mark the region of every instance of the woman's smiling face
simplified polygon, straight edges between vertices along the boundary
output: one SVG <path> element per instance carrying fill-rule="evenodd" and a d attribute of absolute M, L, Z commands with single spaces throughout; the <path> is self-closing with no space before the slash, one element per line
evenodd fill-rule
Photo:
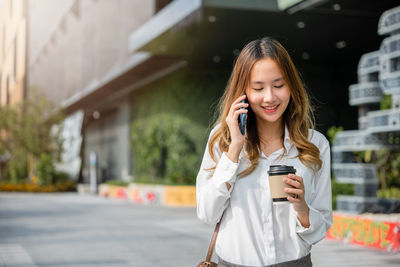
<path fill-rule="evenodd" d="M 254 65 L 251 71 L 249 84 L 246 89 L 247 100 L 256 116 L 256 120 L 261 123 L 280 123 L 281 118 L 289 103 L 290 99 L 290 90 L 276 62 L 270 58 L 264 58 L 257 61 Z"/>

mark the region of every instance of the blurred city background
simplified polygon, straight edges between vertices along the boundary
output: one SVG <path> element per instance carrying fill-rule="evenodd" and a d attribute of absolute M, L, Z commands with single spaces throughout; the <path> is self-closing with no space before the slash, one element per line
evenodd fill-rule
<path fill-rule="evenodd" d="M 195 181 L 212 124 L 216 118 L 216 107 L 228 80 L 235 58 L 247 42 L 265 36 L 275 37 L 288 50 L 304 81 L 315 109 L 316 128 L 330 140 L 332 151 L 332 179 L 334 223 L 323 242 L 315 247 L 313 259 L 316 266 L 400 266 L 400 4 L 398 0 L 107 0 L 0 0 L 0 266 L 192 266 L 203 260 L 213 228 L 197 221 L 195 209 Z"/>

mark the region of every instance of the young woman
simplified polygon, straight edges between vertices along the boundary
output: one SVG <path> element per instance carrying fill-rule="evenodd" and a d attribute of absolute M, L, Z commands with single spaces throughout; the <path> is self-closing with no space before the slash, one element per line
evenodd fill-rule
<path fill-rule="evenodd" d="M 311 246 L 324 238 L 332 222 L 330 162 L 330 146 L 326 138 L 314 128 L 312 112 L 306 91 L 295 67 L 289 55 L 279 42 L 270 38 L 262 38 L 251 42 L 244 47 L 237 59 L 219 107 L 219 117 L 211 131 L 196 183 L 198 218 L 208 224 L 215 224 L 221 220 L 220 228 L 215 249 L 219 259 L 218 266 L 312 266 L 310 254 Z M 288 185 L 285 191 L 295 197 L 287 197 L 287 202 L 272 202 L 268 180 L 268 170 L 271 165 L 288 165 L 296 168 L 296 174 L 290 174 L 283 181 Z M 238 118 L 241 113 L 246 113 L 247 124 L 244 136 L 240 131 Z M 248 103 L 240 103 L 246 98 Z"/>

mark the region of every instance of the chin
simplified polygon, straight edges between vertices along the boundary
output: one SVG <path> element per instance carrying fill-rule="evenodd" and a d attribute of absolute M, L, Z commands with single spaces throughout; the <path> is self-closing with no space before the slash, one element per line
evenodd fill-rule
<path fill-rule="evenodd" d="M 280 121 L 278 120 L 282 117 L 273 118 L 269 118 L 261 117 L 261 120 L 268 123 L 274 123 L 278 121 Z"/>

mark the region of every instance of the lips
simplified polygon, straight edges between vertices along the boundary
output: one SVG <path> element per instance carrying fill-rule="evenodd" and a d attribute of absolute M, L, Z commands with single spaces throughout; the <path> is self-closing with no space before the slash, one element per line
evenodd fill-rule
<path fill-rule="evenodd" d="M 267 113 L 275 112 L 279 107 L 280 104 L 274 106 L 270 106 L 262 107 Z"/>

